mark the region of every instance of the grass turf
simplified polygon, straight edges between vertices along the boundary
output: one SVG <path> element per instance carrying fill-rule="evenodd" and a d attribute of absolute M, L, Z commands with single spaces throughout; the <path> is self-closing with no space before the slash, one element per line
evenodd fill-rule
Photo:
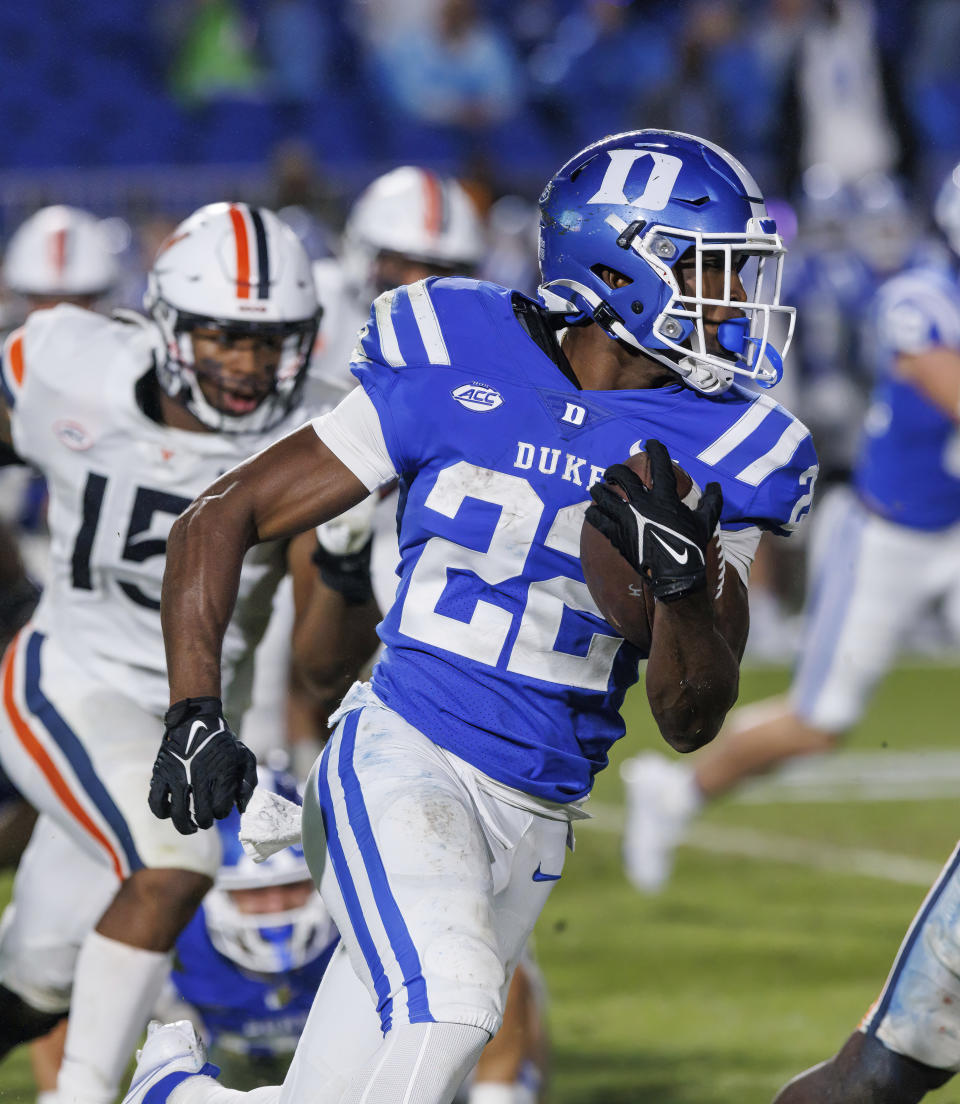
<path fill-rule="evenodd" d="M 537 950 L 550 992 L 549 1016 L 555 1058 L 549 1100 L 560 1104 L 765 1104 L 790 1076 L 835 1051 L 878 992 L 907 925 L 924 894 L 923 887 L 781 863 L 681 849 L 674 878 L 662 896 L 647 899 L 631 891 L 621 876 L 618 835 L 598 823 L 578 830 L 578 844 L 537 928 Z M 726 800 L 705 812 L 703 826 L 748 828 L 804 841 L 885 851 L 938 863 L 945 860 L 957 838 L 955 800 L 751 805 Z M 850 744 L 860 750 L 955 748 L 956 674 L 950 666 L 901 668 L 888 679 Z M 629 735 L 616 747 L 611 767 L 598 781 L 596 801 L 614 806 L 623 800 L 616 764 L 642 747 L 661 747 L 639 690 L 628 700 Z M 0 1063 L 0 1103 L 25 1104 L 33 1099 L 25 1050 Z M 746 671 L 740 700 L 749 701 L 784 689 L 787 673 L 777 670 Z M 960 1103 L 960 1081 L 926 1097 L 933 1104 Z M 0 882 L 0 900 L 9 896 L 10 877 Z"/>

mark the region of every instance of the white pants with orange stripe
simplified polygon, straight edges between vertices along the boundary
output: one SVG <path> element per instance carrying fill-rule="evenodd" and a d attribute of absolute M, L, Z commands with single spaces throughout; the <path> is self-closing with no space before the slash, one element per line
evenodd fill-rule
<path fill-rule="evenodd" d="M 437 745 L 377 699 L 369 687 L 357 685 L 338 711 L 342 719 L 311 774 L 303 803 L 303 849 L 322 896 L 340 932 L 354 970 L 366 986 L 385 1035 L 395 1023 L 448 1022 L 477 1027 L 494 1034 L 500 1026 L 507 989 L 522 951 L 553 886 L 561 876 L 571 826 L 559 807 L 535 809 L 535 800 L 501 785 Z"/>
<path fill-rule="evenodd" d="M 177 868 L 215 876 L 220 860 L 219 834 L 215 828 L 188 836 L 179 835 L 170 820 L 159 820 L 150 812 L 147 801 L 152 766 L 162 733 L 162 721 L 119 691 L 86 673 L 57 642 L 27 625 L 4 656 L 0 716 L 0 761 L 15 786 L 38 811 L 51 817 L 76 845 L 123 879 L 140 867 Z"/>
<path fill-rule="evenodd" d="M 78 847 L 51 817 L 41 814 L 19 864 L 14 883 L 13 900 L 0 919 L 0 981 L 34 1008 L 49 1013 L 65 1012 L 69 1007 L 77 957 L 84 938 L 94 928 L 115 894 L 120 883 L 113 871 Z"/>

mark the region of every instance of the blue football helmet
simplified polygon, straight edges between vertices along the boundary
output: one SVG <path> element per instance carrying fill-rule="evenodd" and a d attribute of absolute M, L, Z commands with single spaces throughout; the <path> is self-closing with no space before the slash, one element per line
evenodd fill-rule
<path fill-rule="evenodd" d="M 550 311 L 564 315 L 570 324 L 592 319 L 613 338 L 678 372 L 689 385 L 705 393 L 722 393 L 737 376 L 769 388 L 782 375 L 782 358 L 793 335 L 795 311 L 779 303 L 784 246 L 752 175 L 732 156 L 710 142 L 677 132 L 643 129 L 606 138 L 579 152 L 550 180 L 540 198 L 541 299 Z M 703 308 L 714 306 L 733 308 L 737 314 L 720 323 L 717 334 L 720 350 L 709 350 Z M 723 268 L 723 297 L 707 298 L 702 291 L 704 264 Z M 614 290 L 599 275 L 600 268 L 609 268 L 631 280 L 628 285 Z M 682 257 L 693 265 L 682 288 L 675 268 Z"/>
<path fill-rule="evenodd" d="M 267 975 L 298 969 L 326 951 L 337 936 L 336 929 L 318 893 L 312 891 L 304 904 L 281 912 L 241 912 L 230 896 L 233 890 L 263 889 L 311 880 L 302 849 L 296 846 L 284 848 L 261 863 L 256 863 L 245 854 L 239 840 L 240 815 L 235 808 L 229 816 L 217 822 L 223 851 L 222 863 L 213 887 L 204 899 L 203 907 L 209 938 L 218 951 L 246 970 Z M 259 785 L 300 804 L 294 779 L 286 773 L 262 767 L 258 770 Z"/>

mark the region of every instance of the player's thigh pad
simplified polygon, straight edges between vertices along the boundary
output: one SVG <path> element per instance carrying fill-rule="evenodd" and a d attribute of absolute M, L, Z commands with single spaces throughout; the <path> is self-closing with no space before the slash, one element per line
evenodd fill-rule
<path fill-rule="evenodd" d="M 15 875 L 12 900 L 0 922 L 0 981 L 38 1010 L 53 1013 L 68 1009 L 76 959 L 86 934 L 94 928 L 120 885 L 112 871 L 78 847 L 51 817 L 41 815 Z"/>
<path fill-rule="evenodd" d="M 55 641 L 27 625 L 7 651 L 2 668 L 2 707 L 0 711 L 0 757 L 12 781 L 32 805 L 57 821 L 78 845 L 122 877 L 144 866 L 176 868 L 214 875 L 221 859 L 217 829 L 182 837 L 168 820 L 155 819 L 147 803 L 152 766 L 162 735 L 162 721 L 115 688 L 90 675 Z"/>
<path fill-rule="evenodd" d="M 861 1025 L 861 1030 L 875 1036 L 891 1050 L 934 1068 L 960 1070 L 960 849 L 959 845 L 926 898 L 907 933 L 883 990 Z"/>
<path fill-rule="evenodd" d="M 843 731 L 859 721 L 874 687 L 894 662 L 904 630 L 919 609 L 933 600 L 935 583 L 928 570 L 929 534 L 897 526 L 866 510 L 857 500 L 852 500 L 824 541 L 813 583 L 799 660 L 790 695 L 792 709 L 808 724 L 831 731 Z"/>
<path fill-rule="evenodd" d="M 446 754 L 391 710 L 375 702 L 344 716 L 311 776 L 304 808 L 304 845 L 323 896 L 342 935 L 356 973 L 365 982 L 379 1012 L 382 1030 L 388 1031 L 393 1023 L 442 1021 L 467 1024 L 495 1033 L 500 1024 L 506 984 L 549 888 L 539 884 L 529 901 L 509 901 L 514 911 L 500 910 L 497 891 L 497 853 L 513 849 L 529 835 L 535 816 L 502 804 L 494 833 Z M 317 870 L 320 835 L 326 846 L 322 872 Z M 552 824 L 554 837 L 565 838 L 565 827 Z"/>

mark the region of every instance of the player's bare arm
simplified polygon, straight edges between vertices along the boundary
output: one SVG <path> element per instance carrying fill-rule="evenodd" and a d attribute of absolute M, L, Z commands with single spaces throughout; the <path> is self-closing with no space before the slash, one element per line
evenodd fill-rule
<path fill-rule="evenodd" d="M 0 443 L 12 447 L 13 445 L 11 424 L 9 407 L 6 402 L 0 399 Z"/>
<path fill-rule="evenodd" d="M 736 701 L 739 685 L 739 659 L 728 635 L 740 636 L 732 625 L 745 619 L 741 611 L 723 627 L 705 591 L 659 607 L 654 622 L 651 650 L 646 673 L 646 691 L 651 710 L 665 740 L 679 752 L 693 751 L 707 743 L 719 732 L 727 713 Z M 730 589 L 743 589 L 739 579 Z"/>
<path fill-rule="evenodd" d="M 373 594 L 369 571 L 369 537 L 363 552 L 336 557 L 328 553 L 321 561 L 319 536 L 311 530 L 293 539 L 288 552 L 288 567 L 293 583 L 295 615 L 292 645 L 293 678 L 298 689 L 304 688 L 319 731 L 324 729 L 327 717 L 373 655 L 379 643 L 376 630 L 381 614 Z M 365 554 L 367 563 L 366 570 L 355 564 Z"/>
<path fill-rule="evenodd" d="M 938 346 L 917 354 L 902 354 L 897 358 L 895 372 L 901 378 L 915 385 L 928 399 L 939 407 L 955 421 L 960 422 L 960 352 L 944 346 Z"/>
<path fill-rule="evenodd" d="M 733 583 L 722 597 L 716 614 L 708 579 L 708 563 L 723 500 L 718 483 L 710 483 L 694 509 L 681 501 L 670 456 L 660 441 L 650 440 L 646 443 L 651 478 L 646 482 L 628 464 L 609 467 L 604 482 L 591 490 L 594 501 L 586 520 L 604 534 L 638 572 L 655 597 L 646 681 L 648 700 L 663 737 L 678 751 L 692 751 L 711 740 L 737 696 L 740 658 L 746 630 L 746 616 Z M 726 632 L 720 630 L 717 613 L 721 614 Z"/>
<path fill-rule="evenodd" d="M 220 647 L 236 596 L 241 564 L 246 551 L 258 542 L 290 537 L 339 514 L 366 496 L 367 489 L 318 438 L 313 428 L 307 425 L 221 477 L 196 499 L 172 527 L 168 548 L 161 607 L 172 703 L 191 696 L 220 696 Z"/>

